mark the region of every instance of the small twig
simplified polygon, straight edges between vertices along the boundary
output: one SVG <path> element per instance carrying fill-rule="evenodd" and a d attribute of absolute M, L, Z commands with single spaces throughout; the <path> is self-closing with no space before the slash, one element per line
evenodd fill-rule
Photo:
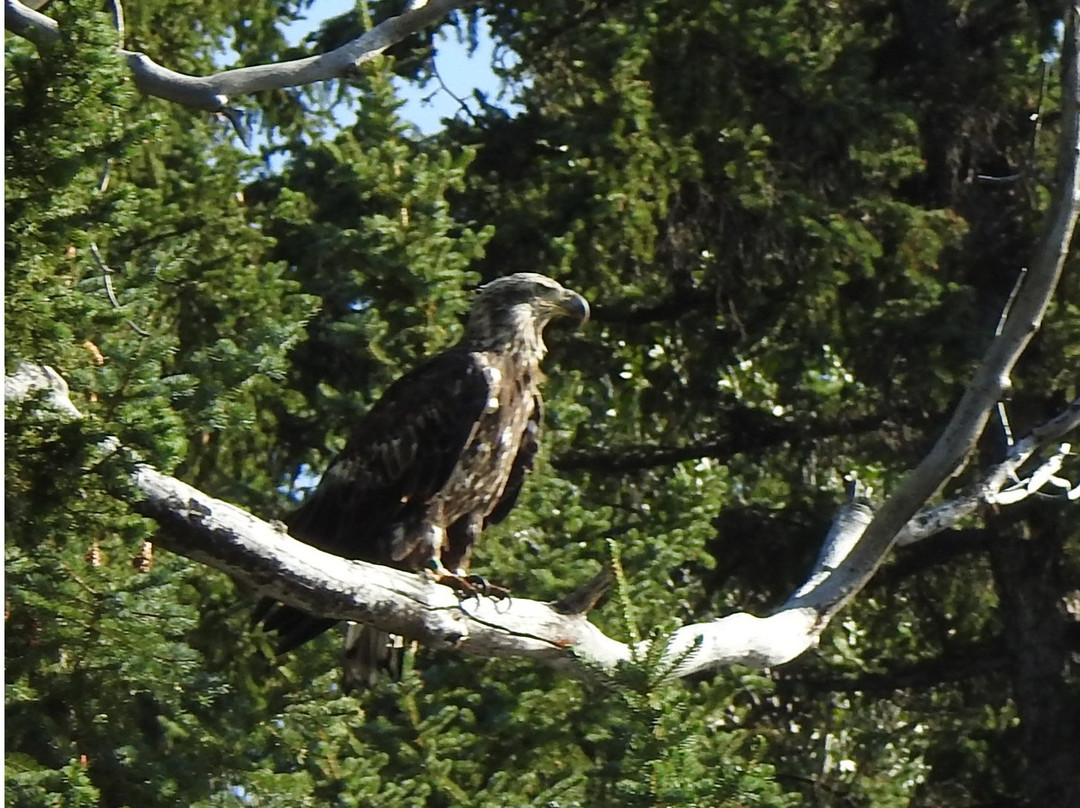
<path fill-rule="evenodd" d="M 77 575 L 70 566 L 65 565 L 64 570 L 64 574 L 70 579 L 74 581 L 88 594 L 97 602 L 101 598 L 101 594 L 94 589 Z M 91 604 L 84 601 L 84 603 Z"/>
<path fill-rule="evenodd" d="M 219 110 L 219 114 L 228 120 L 233 127 L 236 133 L 245 147 L 250 149 L 251 143 L 251 131 L 244 120 L 244 111 L 236 107 L 224 106 Z"/>
<path fill-rule="evenodd" d="M 1027 267 L 1022 267 L 1008 298 L 1004 305 L 994 332 L 994 338 L 1000 337 L 1004 327 L 1027 273 Z M 1011 448 L 1014 444 L 1014 437 L 1004 400 L 999 400 L 996 405 L 997 414 L 1001 423 L 1007 447 Z"/>
<path fill-rule="evenodd" d="M 116 296 L 113 286 L 111 277 L 114 271 L 104 262 L 96 242 L 90 242 L 90 250 L 103 274 L 104 284 L 108 298 L 113 307 L 119 309 L 121 305 Z"/>
<path fill-rule="evenodd" d="M 95 242 L 90 242 L 90 249 L 103 274 L 104 287 L 108 298 L 113 307 L 117 309 L 123 308 L 121 304 L 116 296 L 112 280 L 112 276 L 115 271 L 105 263 Z M 131 320 L 129 319 L 126 322 L 139 336 L 148 337 L 152 335 L 150 333 L 142 329 Z"/>
<path fill-rule="evenodd" d="M 1034 159 L 1036 153 L 1039 136 L 1041 132 L 1042 116 L 1042 109 L 1045 95 L 1046 79 L 1047 79 L 1049 64 L 1045 57 L 1042 63 L 1042 67 L 1036 111 L 1032 114 L 1031 118 L 1034 124 L 1030 151 L 1031 159 Z"/>
<path fill-rule="evenodd" d="M 1024 176 L 1023 172 L 1017 172 L 1012 174 L 1003 176 L 998 176 L 983 174 L 977 174 L 976 179 L 981 182 L 993 184 L 1004 184 L 1017 182 Z"/>
<path fill-rule="evenodd" d="M 104 193 L 108 188 L 110 179 L 112 159 L 108 158 L 105 162 L 98 183 L 98 193 Z"/>
<path fill-rule="evenodd" d="M 561 614 L 568 615 L 574 614 L 583 615 L 592 609 L 607 593 L 615 581 L 615 575 L 612 563 L 608 561 L 600 572 L 590 580 L 581 586 L 570 592 L 551 604 L 553 609 Z"/>
<path fill-rule="evenodd" d="M 104 287 L 108 298 L 112 306 L 117 309 L 123 308 L 116 295 L 112 278 L 114 271 L 107 265 L 102 256 L 96 242 L 90 242 L 90 248 L 91 252 L 103 274 Z M 98 193 L 104 193 L 108 188 L 111 172 L 111 159 L 106 159 L 98 184 Z M 128 318 L 127 323 L 139 336 L 150 337 L 150 333 L 142 329 Z M 118 10 L 119 20 L 118 25 L 123 26 L 122 10 Z M 120 9 L 118 1 L 114 8 Z"/>
<path fill-rule="evenodd" d="M 1003 434 L 1006 442 L 1006 447 L 1012 447 L 1014 444 L 1014 438 L 1007 412 L 1006 406 L 1004 401 L 998 401 L 996 405 L 997 414 L 1002 427 Z"/>
<path fill-rule="evenodd" d="M 1042 126 L 1042 113 L 1048 69 L 1048 62 L 1044 59 L 1040 76 L 1038 98 L 1035 110 L 1028 118 L 1033 124 L 1033 130 L 1027 160 L 1028 164 L 1033 164 L 1035 160 L 1038 142 Z M 1009 175 L 998 176 L 983 174 L 977 174 L 976 179 L 981 182 L 991 184 L 1006 184 L 1016 182 L 1023 178 L 1026 172 L 1022 170 Z"/>
<path fill-rule="evenodd" d="M 447 93 L 460 107 L 468 116 L 471 121 L 476 122 L 476 117 L 465 100 L 454 93 L 448 86 L 443 79 L 437 67 L 434 57 L 430 59 L 432 73 L 443 91 Z"/>
<path fill-rule="evenodd" d="M 999 320 L 995 329 L 994 336 L 999 337 L 1002 332 L 1028 271 L 1028 267 L 1022 267 L 1006 302 L 1003 307 Z"/>
<path fill-rule="evenodd" d="M 866 485 L 863 481 L 859 479 L 857 471 L 852 470 L 844 476 L 844 485 L 847 496 L 848 504 L 861 503 L 865 504 L 870 502 L 874 495 L 874 490 L 872 486 Z"/>

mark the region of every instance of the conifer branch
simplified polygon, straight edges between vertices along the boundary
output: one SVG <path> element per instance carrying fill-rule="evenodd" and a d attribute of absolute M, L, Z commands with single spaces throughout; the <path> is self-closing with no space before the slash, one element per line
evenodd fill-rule
<path fill-rule="evenodd" d="M 410 3 L 401 14 L 385 20 L 351 41 L 329 52 L 299 59 L 227 70 L 205 77 L 183 74 L 160 65 L 144 53 L 122 50 L 137 86 L 144 93 L 197 109 L 225 113 L 230 98 L 262 91 L 305 85 L 347 76 L 359 66 L 408 36 L 438 21 L 456 8 L 469 4 L 472 0 L 428 0 Z M 32 9 L 18 0 L 5 0 L 5 29 L 42 47 L 57 41 L 61 35 L 60 26 L 51 18 Z"/>
<path fill-rule="evenodd" d="M 781 688 L 803 688 L 813 693 L 832 692 L 860 692 L 886 695 L 901 689 L 927 690 L 943 683 L 963 681 L 998 674 L 1007 669 L 1009 663 L 1002 636 L 998 635 L 985 640 L 945 649 L 942 653 L 926 658 L 887 662 L 882 670 L 824 674 L 801 673 L 783 677 Z"/>
<path fill-rule="evenodd" d="M 649 444 L 643 443 L 586 450 L 570 449 L 554 456 L 551 464 L 558 470 L 584 470 L 615 474 L 651 469 L 703 458 L 728 458 L 735 454 L 758 451 L 779 445 L 822 438 L 880 432 L 889 417 L 880 411 L 829 419 L 819 419 L 810 411 L 797 420 L 789 415 L 778 416 L 764 410 L 747 406 L 733 407 L 724 410 L 726 430 L 716 436 L 680 445 Z M 922 414 L 913 414 L 902 422 L 904 426 L 916 425 L 926 419 Z"/>

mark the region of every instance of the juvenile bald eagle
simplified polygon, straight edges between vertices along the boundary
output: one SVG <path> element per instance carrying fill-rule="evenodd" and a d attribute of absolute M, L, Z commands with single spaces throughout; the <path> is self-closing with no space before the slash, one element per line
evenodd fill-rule
<path fill-rule="evenodd" d="M 357 423 L 343 451 L 330 464 L 318 486 L 286 522 L 290 535 L 333 554 L 413 571 L 428 570 L 449 583 L 462 581 L 476 542 L 483 528 L 504 518 L 513 505 L 537 450 L 542 411 L 540 363 L 546 352 L 542 330 L 555 317 L 567 317 L 581 324 L 589 317 L 586 299 L 543 275 L 520 272 L 482 286 L 471 305 L 463 337 L 456 345 L 429 359 L 395 381 Z M 397 658 L 388 635 L 366 626 L 354 626 L 347 635 L 345 685 L 369 684 L 379 669 L 390 666 Z M 265 600 L 255 614 L 266 630 L 277 633 L 277 651 L 281 654 L 324 632 L 337 622 Z"/>

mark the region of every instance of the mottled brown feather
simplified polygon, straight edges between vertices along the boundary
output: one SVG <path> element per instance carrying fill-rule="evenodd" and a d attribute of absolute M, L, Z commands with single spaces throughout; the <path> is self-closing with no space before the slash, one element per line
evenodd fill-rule
<path fill-rule="evenodd" d="M 588 317 L 588 304 L 578 295 L 539 275 L 521 272 L 484 286 L 473 305 L 463 341 L 398 378 L 355 426 L 343 452 L 333 460 L 316 489 L 286 522 L 292 536 L 337 555 L 416 571 L 439 563 L 452 570 L 467 570 L 473 547 L 485 525 L 503 520 L 515 502 L 537 453 L 542 411 L 539 363 L 545 353 L 541 332 L 551 317 L 563 315 L 582 321 Z M 256 611 L 256 621 L 278 636 L 278 653 L 289 650 L 330 628 L 336 622 L 265 601 Z M 350 634 L 354 642 L 347 658 L 356 682 L 371 681 L 371 665 L 386 664 L 387 636 L 362 626 Z"/>

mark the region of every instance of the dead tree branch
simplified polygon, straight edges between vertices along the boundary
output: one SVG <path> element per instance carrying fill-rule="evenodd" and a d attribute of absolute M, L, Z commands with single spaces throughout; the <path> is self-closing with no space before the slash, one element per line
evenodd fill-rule
<path fill-rule="evenodd" d="M 1032 263 L 1008 313 L 940 437 L 922 461 L 888 497 L 856 547 L 844 561 L 845 575 L 840 577 L 870 579 L 905 526 L 942 486 L 965 466 L 991 414 L 1009 386 L 1012 370 L 1033 335 L 1039 328 L 1068 257 L 1080 206 L 1080 72 L 1077 55 L 1080 50 L 1080 3 L 1072 2 L 1068 8 L 1062 52 L 1062 121 L 1054 193 L 1044 229 Z M 860 590 L 861 586 L 838 587 L 832 596 L 842 602 Z"/>
<path fill-rule="evenodd" d="M 387 631 L 414 638 L 428 645 L 483 657 L 523 657 L 579 676 L 594 668 L 610 669 L 640 650 L 606 636 L 582 614 L 569 613 L 558 604 L 517 598 L 497 602 L 486 599 L 460 599 L 454 591 L 419 575 L 328 554 L 290 537 L 284 530 L 139 462 L 131 470 L 131 479 L 142 497 L 130 507 L 162 526 L 157 543 L 181 555 L 220 570 L 266 596 L 326 617 L 369 623 Z M 670 636 L 667 657 L 680 662 L 670 675 L 679 677 L 733 663 L 757 669 L 785 664 L 813 646 L 838 609 L 867 581 L 847 560 L 861 547 L 872 512 L 865 505 L 851 504 L 840 510 L 806 583 L 775 613 L 762 617 L 743 612 L 679 628 Z M 5 398 L 10 404 L 42 390 L 44 403 L 66 418 L 83 417 L 69 398 L 67 384 L 52 368 L 25 364 L 5 380 Z M 1056 430 L 1033 433 L 1032 443 Z M 105 449 L 119 451 L 118 442 L 110 440 Z M 948 526 L 944 518 L 935 523 L 941 529 Z"/>
<path fill-rule="evenodd" d="M 1042 492 L 1048 483 L 1057 483 L 1062 495 L 1071 500 L 1080 498 L 1080 484 L 1054 476 L 1073 447 L 1067 443 L 1062 443 L 1031 472 L 1022 475 L 1020 469 L 1034 456 L 1039 448 L 1055 442 L 1080 426 L 1080 397 L 1069 404 L 1061 413 L 1009 447 L 1006 458 L 990 469 L 976 482 L 942 504 L 922 509 L 896 536 L 896 545 L 903 546 L 913 544 L 941 532 L 983 505 L 1010 505 Z"/>
<path fill-rule="evenodd" d="M 351 41 L 327 53 L 290 61 L 231 69 L 204 77 L 187 75 L 160 65 L 144 53 L 122 50 L 137 86 L 144 93 L 197 109 L 223 113 L 230 99 L 257 92 L 304 85 L 347 76 L 359 66 L 408 36 L 438 21 L 456 8 L 470 4 L 470 0 L 427 0 L 410 3 L 402 14 L 385 20 Z M 55 20 L 16 0 L 5 0 L 5 26 L 7 30 L 32 42 L 40 48 L 59 40 L 61 30 Z"/>

